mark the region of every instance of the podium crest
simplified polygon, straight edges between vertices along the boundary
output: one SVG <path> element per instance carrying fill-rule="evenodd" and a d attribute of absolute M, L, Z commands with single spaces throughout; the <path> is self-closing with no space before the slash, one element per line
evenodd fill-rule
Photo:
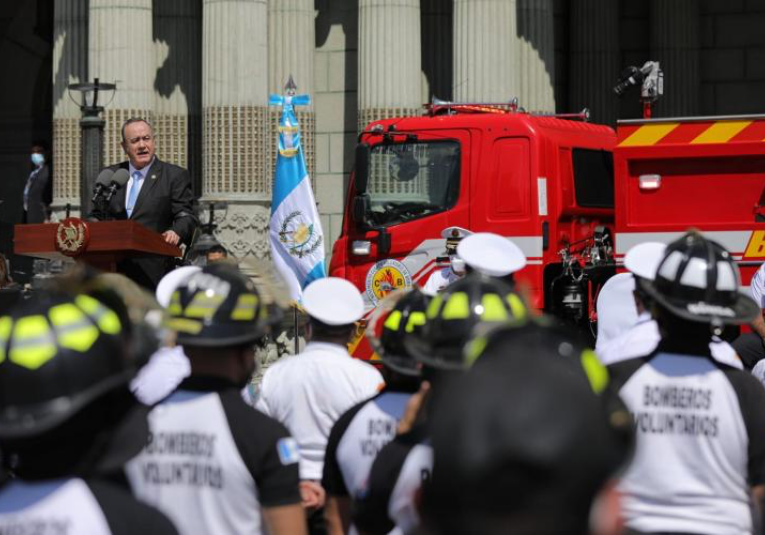
<path fill-rule="evenodd" d="M 69 256 L 76 256 L 84 252 L 87 248 L 90 238 L 90 233 L 87 223 L 76 217 L 71 217 L 65 219 L 59 223 L 56 229 L 55 240 L 55 245 L 57 250 L 64 255 Z"/>

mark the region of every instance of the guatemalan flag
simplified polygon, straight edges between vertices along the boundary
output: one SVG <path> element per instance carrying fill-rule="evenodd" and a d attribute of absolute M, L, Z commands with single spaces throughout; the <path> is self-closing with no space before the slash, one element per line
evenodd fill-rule
<path fill-rule="evenodd" d="M 323 232 L 301 146 L 299 129 L 294 111 L 296 105 L 308 105 L 311 98 L 307 95 L 294 95 L 294 83 L 289 79 L 286 96 L 270 95 L 269 105 L 282 106 L 279 130 L 279 153 L 277 157 L 271 210 L 270 229 L 271 250 L 274 263 L 289 287 L 292 298 L 299 302 L 303 289 L 314 280 L 326 276 Z"/>

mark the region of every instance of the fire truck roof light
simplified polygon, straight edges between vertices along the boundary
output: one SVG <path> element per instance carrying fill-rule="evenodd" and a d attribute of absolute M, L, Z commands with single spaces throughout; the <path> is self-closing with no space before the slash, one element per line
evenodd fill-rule
<path fill-rule="evenodd" d="M 661 185 L 661 176 L 657 174 L 649 174 L 645 175 L 639 175 L 639 190 L 654 190 L 658 189 Z"/>

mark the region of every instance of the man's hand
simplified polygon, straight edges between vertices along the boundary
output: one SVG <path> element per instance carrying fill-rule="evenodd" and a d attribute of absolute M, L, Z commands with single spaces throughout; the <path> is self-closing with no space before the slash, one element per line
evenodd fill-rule
<path fill-rule="evenodd" d="M 179 245 L 180 241 L 180 236 L 172 230 L 166 230 L 162 235 L 166 243 L 173 245 Z"/>
<path fill-rule="evenodd" d="M 324 506 L 326 495 L 325 491 L 319 482 L 311 480 L 301 480 L 299 484 L 303 507 L 311 512 Z"/>

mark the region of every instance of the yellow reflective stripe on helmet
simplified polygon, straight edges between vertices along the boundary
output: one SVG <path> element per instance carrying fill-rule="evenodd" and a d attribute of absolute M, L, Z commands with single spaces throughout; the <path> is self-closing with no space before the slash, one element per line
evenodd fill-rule
<path fill-rule="evenodd" d="M 500 322 L 508 319 L 508 314 L 507 309 L 503 302 L 501 297 L 497 294 L 485 294 L 482 298 L 482 306 L 483 310 L 481 314 L 481 320 L 489 322 Z"/>
<path fill-rule="evenodd" d="M 442 303 L 443 299 L 441 294 L 437 294 L 431 301 L 428 306 L 426 312 L 427 318 L 430 319 L 437 317 L 440 307 Z"/>
<path fill-rule="evenodd" d="M 484 351 L 488 343 L 488 338 L 484 336 L 478 336 L 469 342 L 464 351 L 464 361 L 467 367 L 471 367 Z"/>
<path fill-rule="evenodd" d="M 456 292 L 451 294 L 444 306 L 441 315 L 442 319 L 446 320 L 467 319 L 470 315 L 469 297 L 467 293 L 463 292 Z"/>
<path fill-rule="evenodd" d="M 399 330 L 402 317 L 402 312 L 394 309 L 389 315 L 383 325 L 384 328 L 394 331 L 398 331 Z"/>
<path fill-rule="evenodd" d="M 222 295 L 214 294 L 208 296 L 206 291 L 201 291 L 196 293 L 190 304 L 186 308 L 183 313 L 184 316 L 194 318 L 208 319 L 212 317 L 225 299 Z"/>
<path fill-rule="evenodd" d="M 46 318 L 41 315 L 34 315 L 18 319 L 14 325 L 9 360 L 21 366 L 31 370 L 36 370 L 55 356 L 57 352 L 54 336 Z"/>
<path fill-rule="evenodd" d="M 200 321 L 183 318 L 172 318 L 167 321 L 166 325 L 168 328 L 178 332 L 195 335 L 202 331 L 203 325 Z"/>
<path fill-rule="evenodd" d="M 609 382 L 609 375 L 607 370 L 593 351 L 589 349 L 585 349 L 582 353 L 580 359 L 593 391 L 597 394 L 601 393 L 605 389 Z"/>
<path fill-rule="evenodd" d="M 115 335 L 121 333 L 121 323 L 116 313 L 97 300 L 87 295 L 80 295 L 75 298 L 75 303 L 91 317 L 97 324 L 100 330 L 107 334 Z"/>
<path fill-rule="evenodd" d="M 100 334 L 98 329 L 87 316 L 83 313 L 81 309 L 70 303 L 53 306 L 48 312 L 49 317 L 55 329 L 59 346 L 82 352 L 88 351 L 98 338 Z"/>
<path fill-rule="evenodd" d="M 258 297 L 253 294 L 241 294 L 238 298 L 235 306 L 231 314 L 231 319 L 239 321 L 247 321 L 255 319 L 258 301 Z"/>
<path fill-rule="evenodd" d="M 507 295 L 506 299 L 515 320 L 521 320 L 526 318 L 527 314 L 527 310 L 526 306 L 523 301 L 518 295 L 512 293 Z"/>
<path fill-rule="evenodd" d="M 413 333 L 416 326 L 423 326 L 426 322 L 426 317 L 424 312 L 418 311 L 414 311 L 410 313 L 405 330 L 406 333 Z"/>
<path fill-rule="evenodd" d="M 5 349 L 10 335 L 12 324 L 12 319 L 8 316 L 0 318 L 0 364 L 5 360 Z"/>
<path fill-rule="evenodd" d="M 180 291 L 177 290 L 172 294 L 170 302 L 167 308 L 168 313 L 174 316 L 178 316 L 182 315 L 183 310 L 181 304 Z"/>

